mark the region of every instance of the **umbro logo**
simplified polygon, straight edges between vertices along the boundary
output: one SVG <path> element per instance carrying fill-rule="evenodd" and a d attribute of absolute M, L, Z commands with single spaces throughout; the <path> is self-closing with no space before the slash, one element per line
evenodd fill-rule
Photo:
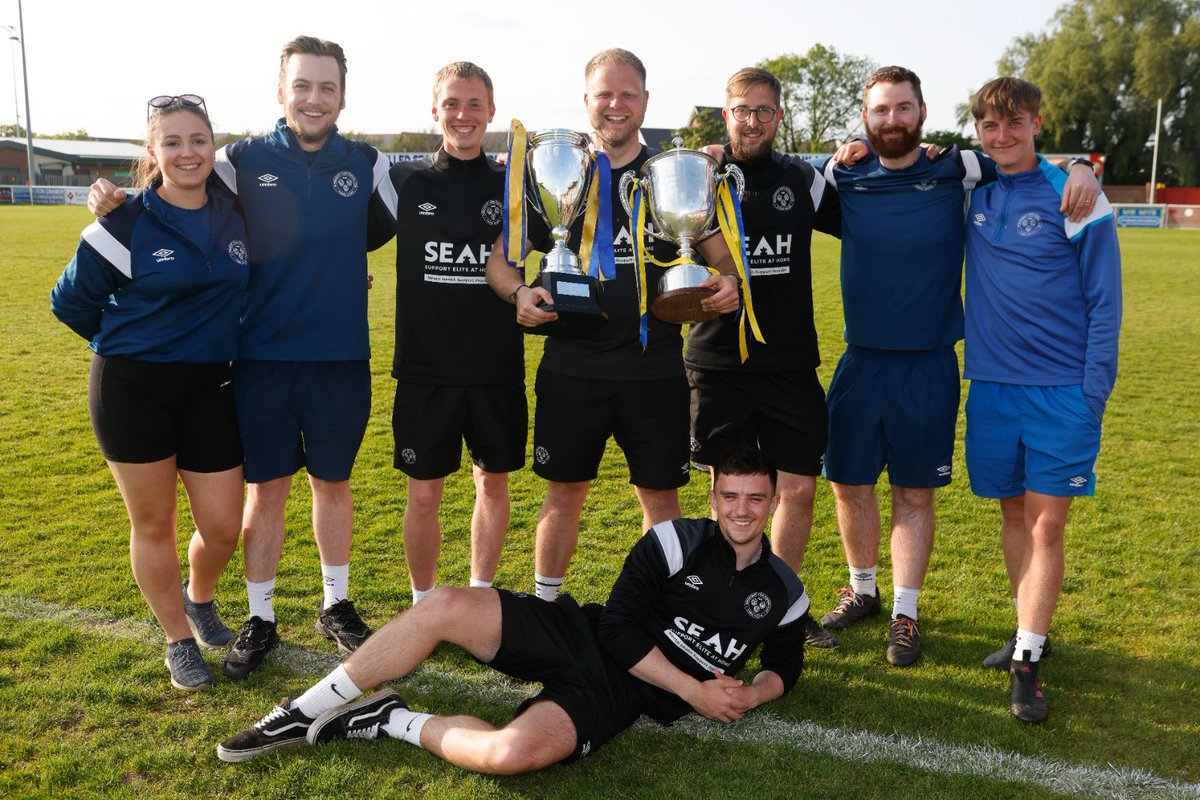
<path fill-rule="evenodd" d="M 867 187 L 861 184 L 856 183 L 853 187 L 855 191 L 869 191 Z"/>
<path fill-rule="evenodd" d="M 278 177 L 268 172 L 261 175 L 257 178 L 260 187 L 273 187 L 277 185 Z"/>
<path fill-rule="evenodd" d="M 951 465 L 944 465 L 937 468 L 937 472 L 939 476 L 944 477 L 951 475 L 952 469 Z"/>
<path fill-rule="evenodd" d="M 1088 483 L 1088 479 L 1083 476 L 1075 476 L 1069 480 L 1070 486 L 1074 488 L 1080 488 L 1084 486 Z"/>
<path fill-rule="evenodd" d="M 156 251 L 152 254 L 156 259 L 156 263 L 160 263 L 174 260 L 173 256 L 174 250 L 163 248 Z"/>
<path fill-rule="evenodd" d="M 423 216 L 432 216 L 437 207 L 437 206 L 428 202 L 418 205 L 419 214 Z"/>
<path fill-rule="evenodd" d="M 688 576 L 685 580 L 684 584 L 686 588 L 688 588 L 699 591 L 703 583 L 702 579 L 697 575 L 693 574 Z"/>
<path fill-rule="evenodd" d="M 974 217 L 973 222 L 977 227 L 981 227 L 986 221 L 986 216 L 982 213 L 977 213 Z"/>

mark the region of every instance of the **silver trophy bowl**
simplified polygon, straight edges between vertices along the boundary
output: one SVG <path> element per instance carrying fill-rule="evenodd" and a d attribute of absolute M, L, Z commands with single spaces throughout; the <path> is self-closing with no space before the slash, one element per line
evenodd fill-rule
<path fill-rule="evenodd" d="M 659 282 L 659 295 L 652 305 L 654 314 L 665 321 L 681 324 L 706 321 L 719 316 L 718 312 L 702 310 L 701 301 L 716 291 L 701 286 L 712 274 L 694 261 L 694 243 L 716 233 L 718 228 L 712 226 L 717 207 L 716 188 L 721 175 L 719 163 L 707 154 L 682 147 L 682 138 L 675 137 L 675 148 L 658 154 L 647 160 L 641 169 L 646 202 L 656 229 L 649 229 L 645 232 L 654 238 L 678 244 L 679 258 L 685 261 L 666 270 Z M 628 187 L 634 176 L 627 172 L 621 179 L 620 194 L 627 213 L 632 217 L 628 202 Z M 744 191 L 744 177 L 736 166 L 730 165 L 725 172 L 733 179 L 740 197 Z"/>
<path fill-rule="evenodd" d="M 588 149 L 588 139 L 581 134 L 567 129 L 547 129 L 531 135 L 527 164 L 528 177 L 526 195 L 529 202 L 550 227 L 554 245 L 542 261 L 541 271 L 582 274 L 579 257 L 566 247 L 570 226 L 583 211 L 590 183 L 593 178 L 593 158 Z"/>

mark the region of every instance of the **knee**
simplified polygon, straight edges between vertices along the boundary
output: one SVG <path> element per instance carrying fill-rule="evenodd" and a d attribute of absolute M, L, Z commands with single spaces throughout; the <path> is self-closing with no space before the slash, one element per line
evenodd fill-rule
<path fill-rule="evenodd" d="M 334 481 L 323 480 L 310 475 L 309 480 L 315 500 L 338 501 L 347 501 L 351 498 L 350 480 Z"/>
<path fill-rule="evenodd" d="M 550 481 L 548 485 L 545 506 L 546 513 L 551 514 L 577 513 L 581 511 L 591 482 L 579 482 L 565 483 Z"/>
<path fill-rule="evenodd" d="M 420 514 L 436 514 L 441 502 L 442 494 L 440 482 L 410 480 L 408 484 L 407 499 L 407 508 L 413 512 Z"/>
<path fill-rule="evenodd" d="M 507 499 L 509 486 L 508 473 L 496 473 L 483 471 L 477 469 L 475 473 L 475 482 L 477 495 L 482 496 L 494 501 Z"/>
<path fill-rule="evenodd" d="M 541 769 L 550 765 L 554 761 L 539 749 L 526 742 L 515 732 L 505 729 L 496 732 L 483 757 L 482 771 L 492 774 L 503 775 L 517 775 Z"/>
<path fill-rule="evenodd" d="M 241 514 L 236 514 L 223 519 L 211 521 L 202 526 L 197 525 L 197 534 L 205 543 L 220 546 L 229 546 L 235 544 L 241 532 Z"/>
<path fill-rule="evenodd" d="M 413 606 L 411 613 L 419 613 L 448 621 L 469 619 L 472 612 L 470 607 L 471 591 L 467 589 L 445 585 L 439 585 L 419 603 Z"/>
<path fill-rule="evenodd" d="M 920 513 L 932 511 L 934 504 L 934 494 L 933 489 L 892 486 L 893 507 L 898 511 L 912 513 Z"/>
<path fill-rule="evenodd" d="M 261 483 L 248 483 L 246 504 L 251 510 L 262 512 L 277 510 L 282 510 L 286 504 L 290 492 L 291 484 L 290 476 Z"/>
<path fill-rule="evenodd" d="M 780 503 L 786 506 L 794 508 L 811 508 L 814 502 L 816 490 L 816 483 L 815 479 L 807 481 L 802 481 L 787 485 L 781 485 L 779 489 Z"/>

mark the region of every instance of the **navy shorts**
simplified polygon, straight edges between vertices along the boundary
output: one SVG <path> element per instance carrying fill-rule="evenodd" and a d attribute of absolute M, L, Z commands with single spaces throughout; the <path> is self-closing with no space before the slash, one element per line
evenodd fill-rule
<path fill-rule="evenodd" d="M 608 438 L 612 436 L 624 452 L 633 486 L 658 490 L 676 489 L 686 484 L 690 477 L 688 446 L 688 388 L 685 376 L 651 380 L 612 380 L 581 378 L 539 368 L 535 382 L 534 472 L 545 479 L 562 482 L 590 481 L 596 478 Z"/>
<path fill-rule="evenodd" d="M 442 386 L 401 382 L 397 383 L 393 410 L 394 466 L 417 480 L 430 480 L 446 477 L 460 469 L 462 446 L 464 439 L 474 464 L 486 472 L 505 473 L 520 469 L 524 464 L 528 432 L 527 400 L 523 383 L 458 386 Z"/>
<path fill-rule="evenodd" d="M 246 454 L 246 481 L 259 483 L 291 475 L 304 466 L 314 478 L 329 481 L 348 480 L 369 419 L 371 400 L 371 376 L 368 361 L 324 362 L 297 362 L 238 360 L 233 363 L 234 384 L 237 412 Z"/>
<path fill-rule="evenodd" d="M 151 463 L 175 456 L 177 469 L 202 473 L 222 472 L 239 466 L 244 458 L 235 412 L 229 363 L 199 364 L 151 362 L 115 356 L 107 357 L 95 355 L 90 368 L 88 398 L 90 415 L 95 436 L 106 459 L 117 463 Z"/>
<path fill-rule="evenodd" d="M 840 359 L 831 382 L 827 400 L 830 422 L 825 474 L 830 481 L 850 485 L 875 484 L 886 465 L 891 484 L 911 488 L 937 488 L 951 482 L 953 448 L 961 389 L 957 357 L 952 347 L 926 351 L 885 351 L 850 346 Z"/>
<path fill-rule="evenodd" d="M 760 373 L 731 370 L 699 370 L 688 368 L 687 373 L 691 391 L 692 457 L 697 463 L 711 466 L 735 445 L 759 446 L 772 467 L 792 474 L 814 476 L 820 474 L 828 436 L 828 419 L 824 391 L 815 372 L 811 370 Z"/>
<path fill-rule="evenodd" d="M 635 679 L 602 653 L 595 632 L 601 606 L 591 604 L 581 609 L 569 595 L 561 593 L 553 603 L 526 594 L 497 589 L 501 603 L 501 645 L 488 666 L 518 680 L 543 684 L 543 689 L 516 709 L 514 719 L 538 701 L 553 701 L 565 711 L 575 727 L 576 739 L 574 750 L 562 763 L 566 763 L 591 754 L 615 735 L 633 724 L 643 711 L 643 697 Z"/>
<path fill-rule="evenodd" d="M 1058 497 L 1092 496 L 1095 488 L 1094 466 L 1100 447 L 1101 427 L 1083 394 L 1081 386 L 1032 386 L 972 381 L 966 406 L 967 419 L 966 458 L 971 489 L 978 496 L 1001 499 L 1020 496 L 1027 490 Z"/>

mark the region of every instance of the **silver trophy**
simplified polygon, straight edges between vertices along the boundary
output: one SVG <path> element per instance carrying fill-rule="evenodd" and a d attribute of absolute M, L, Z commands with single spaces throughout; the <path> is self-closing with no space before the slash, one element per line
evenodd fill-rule
<path fill-rule="evenodd" d="M 693 244 L 717 232 L 718 228 L 710 228 L 717 210 L 716 187 L 722 175 L 718 162 L 707 154 L 682 147 L 682 138 L 674 137 L 675 148 L 649 158 L 641 168 L 645 197 L 656 231 L 648 227 L 645 233 L 660 240 L 676 243 L 679 248 L 679 258 L 687 262 L 668 268 L 660 280 L 658 296 L 651 305 L 655 316 L 665 321 L 677 324 L 703 322 L 720 316 L 718 312 L 705 310 L 700 306 L 703 299 L 715 293 L 714 289 L 700 287 L 712 274 L 693 260 Z M 629 201 L 629 186 L 635 176 L 628 171 L 621 177 L 620 194 L 627 214 L 633 219 Z M 734 182 L 739 199 L 744 194 L 744 178 L 738 166 L 730 165 L 724 171 Z"/>
<path fill-rule="evenodd" d="M 526 163 L 527 179 L 525 185 L 527 202 L 550 226 L 554 245 L 542 260 L 539 274 L 532 285 L 544 287 L 553 297 L 553 303 L 544 305 L 545 310 L 557 312 L 558 321 L 527 329 L 529 333 L 572 337 L 587 336 L 606 321 L 607 315 L 598 308 L 599 282 L 581 269 L 580 258 L 567 247 L 570 227 L 583 212 L 590 184 L 595 175 L 594 160 L 588 149 L 588 139 L 582 134 L 567 129 L 548 129 L 531 134 Z M 606 242 L 595 246 L 612 246 Z"/>

